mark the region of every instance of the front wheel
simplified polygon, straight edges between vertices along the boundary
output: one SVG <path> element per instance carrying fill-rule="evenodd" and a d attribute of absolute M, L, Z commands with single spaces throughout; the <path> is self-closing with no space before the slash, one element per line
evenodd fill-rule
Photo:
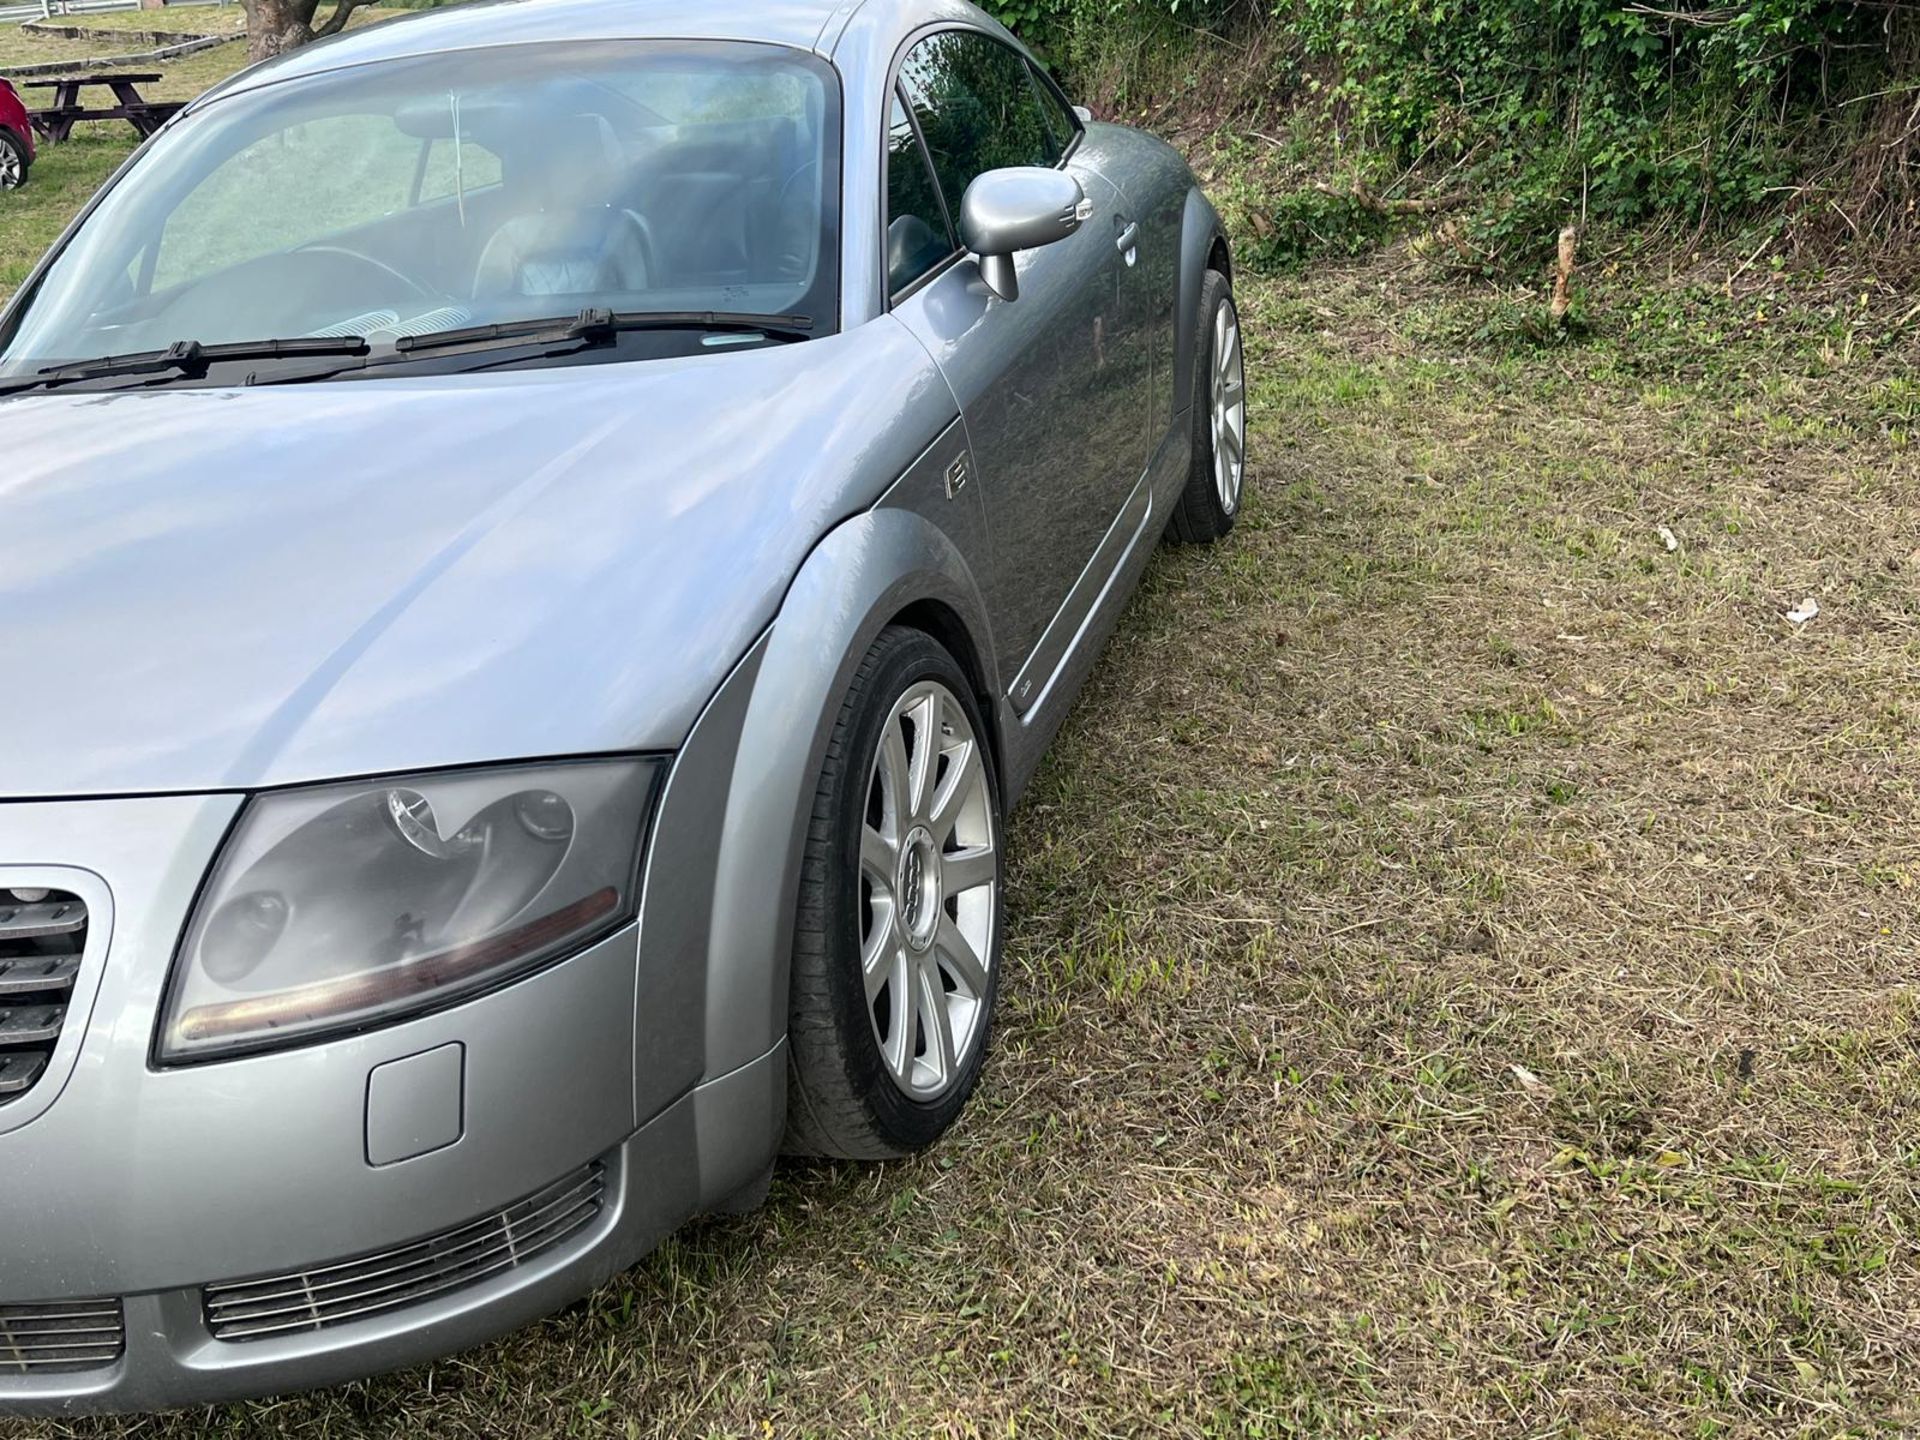
<path fill-rule="evenodd" d="M 1244 351 L 1237 311 L 1227 277 L 1209 269 L 1204 278 L 1196 333 L 1193 339 L 1194 387 L 1191 411 L 1191 455 L 1188 481 L 1174 508 L 1169 530 L 1182 543 L 1209 543 L 1227 535 L 1236 523 L 1244 493 L 1247 417 Z"/>
<path fill-rule="evenodd" d="M 974 1088 L 984 1060 L 998 986 L 1002 915 L 1002 804 L 984 720 L 964 672 L 944 648 L 919 631 L 890 627 L 875 641 L 856 674 L 833 731 L 817 788 L 803 863 L 792 973 L 788 1151 L 853 1159 L 890 1159 L 926 1148 L 953 1124 Z"/>
<path fill-rule="evenodd" d="M 24 143 L 10 131 L 0 130 L 0 190 L 14 190 L 26 185 L 29 172 L 29 161 Z"/>

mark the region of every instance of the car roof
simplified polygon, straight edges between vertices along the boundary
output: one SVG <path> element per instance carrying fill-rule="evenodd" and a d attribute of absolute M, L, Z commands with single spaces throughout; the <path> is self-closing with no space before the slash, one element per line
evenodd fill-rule
<path fill-rule="evenodd" d="M 418 12 L 321 41 L 245 71 L 209 93 L 224 94 L 355 65 L 456 50 L 524 43 L 658 38 L 757 41 L 826 52 L 847 20 L 867 0 L 474 0 L 465 4 Z M 903 8 L 900 0 L 881 0 L 885 9 Z"/>

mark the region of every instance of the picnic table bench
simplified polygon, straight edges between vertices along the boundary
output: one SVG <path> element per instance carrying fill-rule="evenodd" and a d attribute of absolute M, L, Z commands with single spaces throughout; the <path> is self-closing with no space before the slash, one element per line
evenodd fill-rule
<path fill-rule="evenodd" d="M 60 143 L 70 138 L 74 124 L 83 121 L 127 120 L 144 139 L 185 106 L 183 102 L 147 100 L 140 95 L 139 85 L 158 83 L 163 77 L 157 73 L 116 73 L 80 75 L 48 80 L 25 81 L 22 88 L 54 90 L 54 106 L 30 113 L 30 121 L 49 143 Z M 82 102 L 82 91 L 87 87 L 110 87 L 118 103 L 113 106 L 89 109 Z"/>

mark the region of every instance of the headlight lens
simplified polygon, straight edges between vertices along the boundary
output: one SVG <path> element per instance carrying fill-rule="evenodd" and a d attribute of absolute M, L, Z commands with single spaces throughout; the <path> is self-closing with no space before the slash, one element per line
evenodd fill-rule
<path fill-rule="evenodd" d="M 536 969 L 629 920 L 635 909 L 639 853 L 661 767 L 652 760 L 621 760 L 421 776 L 267 794 L 249 802 L 201 896 L 175 964 L 160 1034 L 159 1059 L 172 1063 L 285 1045 L 372 1026 L 445 1004 Z"/>

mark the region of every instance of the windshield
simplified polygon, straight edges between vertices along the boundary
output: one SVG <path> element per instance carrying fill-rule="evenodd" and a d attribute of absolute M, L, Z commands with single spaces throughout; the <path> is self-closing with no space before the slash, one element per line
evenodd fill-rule
<path fill-rule="evenodd" d="M 502 47 L 357 67 L 217 99 L 161 137 L 108 194 L 0 329 L 0 379 L 107 355 L 280 339 L 363 336 L 377 348 L 410 337 L 603 310 L 619 314 L 717 311 L 795 317 L 817 336 L 836 327 L 838 296 L 838 93 L 831 71 L 820 60 L 786 48 L 748 44 L 638 42 Z M 686 349 L 716 340 L 691 331 L 664 342 Z"/>

